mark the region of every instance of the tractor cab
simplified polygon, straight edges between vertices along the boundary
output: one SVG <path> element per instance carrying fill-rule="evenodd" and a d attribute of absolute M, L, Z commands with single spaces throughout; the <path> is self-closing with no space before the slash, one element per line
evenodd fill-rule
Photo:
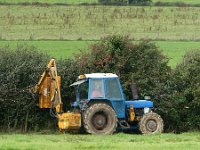
<path fill-rule="evenodd" d="M 81 105 L 83 105 L 86 103 L 88 104 L 98 102 L 104 102 L 112 106 L 114 109 L 116 113 L 119 118 L 125 118 L 125 100 L 124 96 L 119 80 L 118 76 L 116 74 L 108 73 L 94 73 L 90 74 L 86 74 L 78 76 L 78 81 L 72 84 L 71 86 L 76 86 L 76 101 L 73 103 L 73 107 L 81 107 L 80 109 L 85 108 Z"/>
<path fill-rule="evenodd" d="M 84 99 L 92 100 L 97 99 L 99 99 L 104 100 L 102 99 L 109 100 L 125 100 L 124 97 L 119 81 L 118 76 L 114 74 L 108 73 L 93 73 L 91 74 L 87 74 L 81 75 L 78 77 L 78 81 L 72 84 L 71 86 L 73 86 L 77 85 L 77 101 Z"/>

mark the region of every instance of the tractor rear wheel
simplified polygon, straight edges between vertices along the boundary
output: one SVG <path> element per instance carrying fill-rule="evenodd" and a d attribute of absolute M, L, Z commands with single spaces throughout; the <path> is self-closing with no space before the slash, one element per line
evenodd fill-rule
<path fill-rule="evenodd" d="M 139 129 L 142 134 L 158 133 L 162 133 L 163 131 L 163 122 L 162 118 L 158 114 L 151 112 L 152 113 L 148 113 L 144 115 L 143 115 L 139 123 Z"/>
<path fill-rule="evenodd" d="M 115 112 L 112 107 L 105 103 L 97 103 L 92 105 L 85 111 L 83 118 L 84 127 L 87 133 L 96 134 L 111 134 L 115 132 L 116 130 L 117 124 L 117 120 Z"/>

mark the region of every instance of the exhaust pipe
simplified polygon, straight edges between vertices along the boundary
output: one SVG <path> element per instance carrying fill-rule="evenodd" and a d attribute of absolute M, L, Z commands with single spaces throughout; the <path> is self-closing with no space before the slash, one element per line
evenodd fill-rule
<path fill-rule="evenodd" d="M 139 99 L 138 93 L 137 89 L 136 84 L 134 81 L 133 76 L 132 77 L 131 90 L 133 99 L 135 100 Z"/>

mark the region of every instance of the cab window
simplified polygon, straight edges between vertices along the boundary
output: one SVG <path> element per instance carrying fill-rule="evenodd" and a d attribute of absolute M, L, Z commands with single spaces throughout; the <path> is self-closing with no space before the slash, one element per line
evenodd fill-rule
<path fill-rule="evenodd" d="M 118 83 L 116 79 L 107 79 L 106 82 L 106 96 L 108 99 L 121 100 L 122 100 L 122 96 L 119 88 Z"/>
<path fill-rule="evenodd" d="M 90 94 L 91 98 L 103 98 L 105 94 L 104 93 L 104 81 L 101 79 L 92 79 L 91 82 L 91 88 L 90 86 L 91 90 L 91 96 Z"/>
<path fill-rule="evenodd" d="M 80 100 L 87 99 L 88 99 L 88 82 L 85 82 L 79 85 L 79 91 L 80 95 L 79 96 Z"/>

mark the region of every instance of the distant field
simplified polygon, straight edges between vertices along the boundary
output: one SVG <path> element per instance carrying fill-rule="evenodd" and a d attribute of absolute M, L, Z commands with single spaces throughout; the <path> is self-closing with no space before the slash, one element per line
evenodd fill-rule
<path fill-rule="evenodd" d="M 36 47 L 42 52 L 46 53 L 57 59 L 64 58 L 62 59 L 73 57 L 73 54 L 80 52 L 80 50 L 87 50 L 89 45 L 93 43 L 95 43 L 95 41 L 0 41 L 0 47 L 9 46 L 15 48 L 17 45 L 24 44 L 31 46 L 32 45 Z M 165 55 L 170 58 L 169 65 L 172 66 L 174 68 L 177 64 L 177 63 L 181 62 L 182 58 L 186 51 L 193 50 L 191 49 L 196 49 L 200 50 L 200 42 L 190 42 L 170 41 L 155 41 L 156 45 L 160 47 L 160 49 L 162 49 Z"/>
<path fill-rule="evenodd" d="M 75 135 L 65 134 L 52 134 L 48 135 L 36 134 L 4 134 L 0 135 L 0 149 L 3 150 L 43 150 L 70 149 L 68 150 L 77 149 L 93 150 L 100 149 L 109 149 L 116 150 L 114 149 L 125 150 L 129 150 L 133 149 L 137 150 L 198 150 L 200 146 L 200 135 L 197 131 L 196 133 L 172 134 L 150 135 L 145 136 L 136 134 L 126 134 L 120 133 L 112 135 L 94 136 L 96 135 L 81 135 L 73 134 Z"/>
<path fill-rule="evenodd" d="M 155 42 L 157 46 L 159 46 L 162 51 L 163 49 L 164 54 L 171 60 L 169 60 L 169 64 L 172 68 L 176 68 L 174 67 L 183 60 L 183 57 L 186 52 L 192 50 L 199 50 L 200 52 L 200 42 L 188 42 L 172 41 L 159 41 Z"/>
<path fill-rule="evenodd" d="M 62 59 L 73 57 L 73 54 L 80 52 L 80 50 L 82 50 L 87 49 L 90 44 L 94 42 L 92 41 L 0 41 L 0 47 L 9 46 L 12 48 L 16 48 L 18 44 L 19 45 L 25 45 L 23 44 L 30 46 L 34 46 L 40 50 L 42 52 L 46 53 L 55 58 L 59 59 L 64 58 Z"/>
<path fill-rule="evenodd" d="M 5 3 L 3 2 L 10 3 L 16 3 L 14 4 L 18 3 L 22 3 L 26 2 L 31 3 L 38 2 L 43 3 L 47 3 L 51 4 L 56 3 L 63 3 L 72 4 L 87 3 L 95 3 L 99 0 L 0 0 L 0 2 Z"/>
<path fill-rule="evenodd" d="M 200 24 L 200 7 L 147 7 L 103 6 L 53 6 L 49 7 L 29 6 L 6 6 L 0 5 L 0 39 L 13 40 L 31 40 L 46 39 L 61 40 L 65 39 L 70 40 L 98 40 L 102 37 L 109 35 L 116 34 L 128 35 L 135 40 L 145 39 L 168 40 L 200 40 L 200 32 L 199 28 Z"/>
<path fill-rule="evenodd" d="M 173 2 L 171 3 L 181 2 L 189 4 L 200 4 L 200 1 L 198 0 L 152 0 L 152 2 L 160 2 L 158 1 L 163 2 Z"/>
<path fill-rule="evenodd" d="M 22 3 L 26 2 L 31 3 L 38 2 L 43 3 L 47 3 L 51 4 L 56 3 L 62 3 L 73 4 L 88 3 L 96 3 L 99 1 L 97 0 L 0 0 L 1 3 L 7 2 L 8 3 Z M 164 2 L 171 2 L 175 3 L 177 2 L 181 2 L 189 4 L 200 4 L 200 1 L 198 0 L 152 0 L 152 2 L 159 2 L 157 1 Z"/>

